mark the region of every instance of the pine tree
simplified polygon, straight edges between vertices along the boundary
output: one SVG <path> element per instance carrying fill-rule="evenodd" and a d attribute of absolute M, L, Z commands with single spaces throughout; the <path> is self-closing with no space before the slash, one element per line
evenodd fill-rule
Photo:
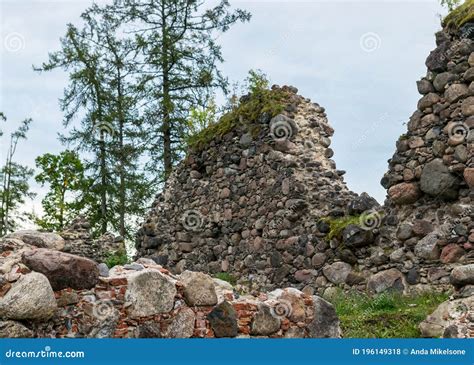
<path fill-rule="evenodd" d="M 18 129 L 11 134 L 7 152 L 6 160 L 0 170 L 0 236 L 14 230 L 17 226 L 19 221 L 24 220 L 24 215 L 18 209 L 25 203 L 26 198 L 32 198 L 36 195 L 30 191 L 30 187 L 28 181 L 34 173 L 33 170 L 14 161 L 19 141 L 25 139 L 32 119 L 24 119 L 21 123 Z M 5 121 L 7 117 L 1 112 L 0 115 L 1 119 Z"/>

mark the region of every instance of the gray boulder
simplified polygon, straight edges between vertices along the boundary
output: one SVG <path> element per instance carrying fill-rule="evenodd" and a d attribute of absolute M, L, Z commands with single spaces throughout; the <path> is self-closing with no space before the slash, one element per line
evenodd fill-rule
<path fill-rule="evenodd" d="M 35 246 L 41 248 L 46 248 L 61 251 L 64 247 L 65 242 L 63 238 L 59 235 L 55 233 L 47 232 L 43 232 L 32 230 L 21 230 L 9 234 L 4 238 L 9 238 L 18 239 L 29 245 Z"/>
<path fill-rule="evenodd" d="M 150 316 L 162 313 L 166 313 L 172 310 L 174 306 L 174 301 L 177 291 L 174 282 L 169 278 L 158 271 L 145 269 L 141 271 L 135 272 L 128 277 L 128 286 L 125 298 L 127 302 L 131 303 L 129 310 L 129 315 L 133 318 Z"/>
<path fill-rule="evenodd" d="M 18 281 L 14 282 L 9 290 L 0 300 L 0 318 L 16 320 L 47 320 L 51 318 L 57 308 L 57 304 L 54 293 L 48 280 L 44 274 L 33 272 L 19 277 Z"/>
<path fill-rule="evenodd" d="M 427 194 L 447 200 L 457 199 L 459 186 L 459 179 L 454 175 L 449 172 L 448 168 L 441 159 L 434 159 L 434 160 L 426 164 L 422 172 L 420 179 L 420 189 Z"/>
<path fill-rule="evenodd" d="M 339 338 L 343 335 L 340 326 L 340 322 L 333 305 L 327 301 L 317 296 L 312 296 L 314 308 L 314 318 L 310 324 L 307 327 L 309 333 L 309 337 L 314 338 Z"/>

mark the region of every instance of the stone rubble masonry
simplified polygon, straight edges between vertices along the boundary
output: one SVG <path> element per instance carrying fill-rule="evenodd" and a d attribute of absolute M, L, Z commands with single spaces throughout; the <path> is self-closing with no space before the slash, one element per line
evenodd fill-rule
<path fill-rule="evenodd" d="M 196 337 L 200 338 L 221 337 L 340 337 L 341 331 L 334 307 L 318 297 L 305 294 L 297 289 L 289 288 L 266 294 L 261 293 L 256 297 L 248 295 L 238 296 L 229 284 L 201 273 L 187 271 L 182 276 L 176 276 L 150 260 L 140 259 L 133 267 L 141 270 L 127 269 L 119 265 L 111 269 L 108 277 L 100 277 L 98 282 L 93 288 L 76 290 L 67 288 L 53 292 L 46 276 L 33 272 L 22 266 L 15 267 L 19 274 L 7 283 L 1 283 L 0 306 L 0 337 L 95 338 L 141 338 L 146 337 L 181 338 Z M 322 302 L 325 310 L 317 310 Z"/>
<path fill-rule="evenodd" d="M 442 30 L 437 36 L 437 49 L 427 58 L 428 73 L 417 84 L 421 97 L 417 109 L 407 124 L 407 132 L 398 139 L 395 152 L 381 181 L 388 194 L 383 207 L 365 193 L 358 195 L 348 190 L 343 180 L 343 171 L 336 169 L 330 144 L 334 131 L 329 125 L 324 108 L 297 94 L 297 88 L 282 86 L 289 92 L 285 111 L 273 118 L 262 116 L 252 123 L 260 126 L 258 135 L 252 134 L 244 124 L 222 137 L 218 137 L 202 150 L 191 151 L 173 173 L 138 232 L 136 247 L 138 257 L 148 257 L 178 274 L 186 270 L 202 271 L 213 274 L 225 272 L 237 278 L 238 284 L 258 291 L 290 286 L 311 293 L 323 294 L 335 286 L 375 291 L 393 289 L 405 292 L 419 292 L 434 286 L 441 290 L 450 289 L 450 271 L 458 266 L 474 263 L 474 192 L 473 187 L 474 151 L 474 42 L 455 33 Z M 339 233 L 333 234 L 330 223 L 346 219 L 350 223 Z M 275 138 L 277 126 L 285 126 L 286 138 Z M 361 141 L 354 141 L 355 149 Z"/>

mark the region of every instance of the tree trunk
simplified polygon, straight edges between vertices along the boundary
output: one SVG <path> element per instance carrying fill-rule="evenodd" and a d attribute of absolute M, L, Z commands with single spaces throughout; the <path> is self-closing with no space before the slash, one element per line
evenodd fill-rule
<path fill-rule="evenodd" d="M 163 99 L 162 104 L 163 122 L 162 126 L 163 146 L 163 159 L 165 180 L 168 178 L 172 170 L 172 158 L 171 135 L 171 110 L 172 106 L 170 92 L 169 67 L 168 55 L 169 51 L 166 17 L 164 2 L 162 2 L 161 12 L 162 24 L 162 42 L 163 46 L 162 53 L 162 60 L 161 65 L 163 73 L 163 82 L 162 87 Z"/>

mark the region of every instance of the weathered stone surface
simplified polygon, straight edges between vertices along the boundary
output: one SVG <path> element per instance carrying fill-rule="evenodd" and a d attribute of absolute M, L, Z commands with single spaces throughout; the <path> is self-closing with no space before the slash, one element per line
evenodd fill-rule
<path fill-rule="evenodd" d="M 401 183 L 391 187 L 388 191 L 389 196 L 395 204 L 401 205 L 410 204 L 416 202 L 422 194 L 417 183 Z"/>
<path fill-rule="evenodd" d="M 435 93 L 429 93 L 423 97 L 418 103 L 418 109 L 422 111 L 436 103 L 440 100 L 440 97 Z"/>
<path fill-rule="evenodd" d="M 439 258 L 440 254 L 438 243 L 439 235 L 435 232 L 429 234 L 425 237 L 420 240 L 416 245 L 414 251 L 417 256 L 425 260 L 436 260 Z"/>
<path fill-rule="evenodd" d="M 468 87 L 464 84 L 453 84 L 447 88 L 445 92 L 445 98 L 446 98 L 448 102 L 453 103 L 464 97 L 468 96 L 469 95 L 469 91 Z"/>
<path fill-rule="evenodd" d="M 166 313 L 172 310 L 174 305 L 174 298 L 177 293 L 175 283 L 170 280 L 170 278 L 155 270 L 144 270 L 131 274 L 128 278 L 128 286 L 126 294 L 126 300 L 132 304 L 129 310 L 129 314 L 132 318 L 149 316 L 162 313 Z"/>
<path fill-rule="evenodd" d="M 192 337 L 194 331 L 195 323 L 195 315 L 192 309 L 188 308 L 182 308 L 178 313 L 173 319 L 170 324 L 163 333 L 163 337 L 168 338 L 188 338 Z"/>
<path fill-rule="evenodd" d="M 15 321 L 8 320 L 4 321 L 0 321 L 0 338 L 30 338 L 34 337 L 33 332 L 22 324 Z"/>
<path fill-rule="evenodd" d="M 452 284 L 459 287 L 461 286 L 474 284 L 474 264 L 469 264 L 467 265 L 455 267 L 452 271 L 450 276 L 450 280 Z"/>
<path fill-rule="evenodd" d="M 396 291 L 403 292 L 406 288 L 406 284 L 405 279 L 402 273 L 396 269 L 389 269 L 375 274 L 370 277 L 367 284 L 367 288 L 371 291 L 375 293 L 379 293 L 387 291 Z"/>
<path fill-rule="evenodd" d="M 312 296 L 314 307 L 313 320 L 307 327 L 310 337 L 315 338 L 339 338 L 342 336 L 342 332 L 340 328 L 340 322 L 335 310 L 332 304 L 325 300 L 317 296 Z"/>
<path fill-rule="evenodd" d="M 252 322 L 251 329 L 251 334 L 256 335 L 268 336 L 278 331 L 280 327 L 280 319 L 274 314 L 272 310 L 268 305 L 264 304 L 260 304 L 258 307 L 258 311 L 255 315 Z"/>
<path fill-rule="evenodd" d="M 459 180 L 454 175 L 450 173 L 446 165 L 444 165 L 442 159 L 434 159 L 434 160 L 426 164 L 422 172 L 420 180 L 420 187 L 422 191 L 432 196 L 447 199 L 455 199 L 458 195 Z"/>
<path fill-rule="evenodd" d="M 218 305 L 209 313 L 207 317 L 210 323 L 211 327 L 214 332 L 215 336 L 219 338 L 224 337 L 236 337 L 238 333 L 237 316 L 236 312 L 233 306 L 229 302 L 225 301 Z"/>
<path fill-rule="evenodd" d="M 417 82 L 417 88 L 419 93 L 423 95 L 430 93 L 435 91 L 431 82 L 425 79 L 423 79 L 418 81 Z"/>
<path fill-rule="evenodd" d="M 180 275 L 180 279 L 184 285 L 184 291 L 186 302 L 191 306 L 211 306 L 217 304 L 217 296 L 214 283 L 210 276 L 200 272 L 185 271 Z"/>
<path fill-rule="evenodd" d="M 379 206 L 378 202 L 375 199 L 364 192 L 350 202 L 347 207 L 347 213 L 350 215 L 358 215 L 371 210 L 372 209 Z"/>
<path fill-rule="evenodd" d="M 443 263 L 453 263 L 459 260 L 465 253 L 464 249 L 458 245 L 456 244 L 450 244 L 442 248 L 440 257 L 440 261 Z"/>
<path fill-rule="evenodd" d="M 61 251 L 64 247 L 65 242 L 63 238 L 57 234 L 48 232 L 43 232 L 31 230 L 21 230 L 7 235 L 6 238 L 11 238 L 18 239 L 29 245 L 35 246 L 41 248 L 46 248 Z"/>
<path fill-rule="evenodd" d="M 357 225 L 350 224 L 343 230 L 342 235 L 343 242 L 345 246 L 351 248 L 362 247 L 370 245 L 374 240 L 374 235 L 372 231 L 368 229 L 364 229 Z"/>
<path fill-rule="evenodd" d="M 57 251 L 42 248 L 23 253 L 22 258 L 23 263 L 31 269 L 35 271 L 40 272 L 46 276 L 50 282 L 54 290 L 60 290 L 65 288 L 82 289 L 87 289 L 91 288 L 97 284 L 99 275 L 99 271 L 95 262 L 89 259 Z"/>
<path fill-rule="evenodd" d="M 464 171 L 463 176 L 464 174 L 464 179 L 470 188 L 473 189 L 474 187 L 474 167 L 472 168 L 466 168 Z"/>
<path fill-rule="evenodd" d="M 33 272 L 26 275 L 21 275 L 19 279 L 13 283 L 11 288 L 4 297 L 0 298 L 0 318 L 16 320 L 47 320 L 52 317 L 57 307 L 55 296 L 48 279 L 43 274 Z"/>
<path fill-rule="evenodd" d="M 468 332 L 463 335 L 462 331 L 457 331 L 456 336 L 445 336 L 446 333 L 446 329 L 460 321 L 464 322 L 468 327 L 470 321 L 472 327 L 472 317 L 469 321 L 469 313 L 474 307 L 474 296 L 470 296 L 472 297 L 443 302 L 438 308 L 423 321 L 419 326 L 422 337 L 471 337 Z"/>
<path fill-rule="evenodd" d="M 343 262 L 335 262 L 332 264 L 324 267 L 323 270 L 324 276 L 330 281 L 335 284 L 340 284 L 344 283 L 347 277 L 352 270 L 352 268 L 350 264 Z"/>

